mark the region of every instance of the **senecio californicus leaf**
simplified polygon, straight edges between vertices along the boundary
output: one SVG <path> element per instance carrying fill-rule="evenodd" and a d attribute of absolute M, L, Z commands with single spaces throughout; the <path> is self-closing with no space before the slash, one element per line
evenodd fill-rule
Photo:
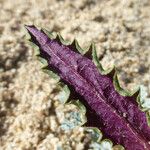
<path fill-rule="evenodd" d="M 115 144 L 119 144 L 124 146 L 126 150 L 150 150 L 150 128 L 147 122 L 146 114 L 139 108 L 140 102 L 139 98 L 140 96 L 138 91 L 133 94 L 129 94 L 129 92 L 122 89 L 120 86 L 117 78 L 115 68 L 106 73 L 102 67 L 99 63 L 95 52 L 96 50 L 94 44 L 91 45 L 90 50 L 92 51 L 91 54 L 93 57 L 93 61 L 89 56 L 90 52 L 83 52 L 79 46 L 76 40 L 71 44 L 65 44 L 61 36 L 56 36 L 56 38 L 50 38 L 53 36 L 49 36 L 48 32 L 43 30 L 39 30 L 34 26 L 25 26 L 31 37 L 30 41 L 38 46 L 40 51 L 38 55 L 43 58 L 47 61 L 46 69 L 55 72 L 65 84 L 67 84 L 70 89 L 74 96 L 85 106 L 86 110 L 86 115 L 87 121 L 83 126 L 90 127 L 95 127 L 101 130 L 104 137 L 109 139 Z"/>

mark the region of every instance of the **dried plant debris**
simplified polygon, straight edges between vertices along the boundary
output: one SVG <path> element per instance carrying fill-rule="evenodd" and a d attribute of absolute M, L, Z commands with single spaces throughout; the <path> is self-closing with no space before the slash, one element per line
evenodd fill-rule
<path fill-rule="evenodd" d="M 95 144 L 91 145 L 94 149 L 123 149 L 123 147 L 127 150 L 150 150 L 150 127 L 148 126 L 150 118 L 148 113 L 149 107 L 140 97 L 140 88 L 133 93 L 123 89 L 120 85 L 118 79 L 115 67 L 108 70 L 104 70 L 98 59 L 96 52 L 96 48 L 94 44 L 91 44 L 89 51 L 85 51 L 81 48 L 75 39 L 70 45 L 59 35 L 55 37 L 49 32 L 45 29 L 39 30 L 35 26 L 31 25 L 26 27 L 30 36 L 29 40 L 32 44 L 36 50 L 36 54 L 41 60 L 44 65 L 43 70 L 50 74 L 56 79 L 66 85 L 63 88 L 66 93 L 61 101 L 75 103 L 79 108 L 84 117 L 82 117 L 84 126 L 89 127 L 97 132 L 97 135 L 99 131 L 99 137 L 101 137 L 97 139 Z M 103 132 L 103 137 L 101 141 L 102 134 Z"/>

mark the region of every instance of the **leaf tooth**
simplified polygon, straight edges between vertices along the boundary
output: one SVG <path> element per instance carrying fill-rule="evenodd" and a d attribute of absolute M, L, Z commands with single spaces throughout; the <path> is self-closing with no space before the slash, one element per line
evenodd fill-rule
<path fill-rule="evenodd" d="M 30 46 L 34 49 L 34 55 L 39 56 L 40 54 L 40 50 L 38 46 L 39 45 L 37 45 L 33 42 L 29 40 L 28 42 Z"/>
<path fill-rule="evenodd" d="M 140 94 L 140 87 L 139 87 L 137 88 L 132 92 L 131 93 L 131 97 L 134 97 L 136 100 L 137 98 Z"/>
<path fill-rule="evenodd" d="M 52 71 L 55 73 L 58 71 L 52 66 L 49 65 L 47 66 L 42 67 L 42 69 Z"/>
<path fill-rule="evenodd" d="M 44 28 L 42 28 L 41 31 L 47 35 L 50 39 L 54 39 L 54 35 L 52 34 L 53 33 Z"/>
<path fill-rule="evenodd" d="M 119 82 L 117 73 L 116 71 L 113 77 L 113 82 L 115 89 L 120 95 L 125 96 L 131 96 L 130 92 L 126 90 L 121 87 Z"/>
<path fill-rule="evenodd" d="M 91 44 L 88 49 L 85 53 L 84 56 L 90 59 L 92 59 L 92 52 L 94 48 L 94 43 L 91 43 Z"/>
<path fill-rule="evenodd" d="M 100 143 L 102 147 L 102 149 L 110 149 L 111 148 L 112 150 L 113 145 L 112 141 L 108 139 L 105 139 L 100 142 Z"/>
<path fill-rule="evenodd" d="M 78 109 L 81 115 L 82 121 L 82 122 L 81 126 L 85 124 L 87 122 L 86 113 L 86 107 L 78 100 L 73 100 L 71 101 L 67 104 L 72 104 L 76 106 Z"/>
<path fill-rule="evenodd" d="M 83 109 L 85 109 L 83 104 L 78 100 L 72 100 L 68 103 L 65 104 L 68 105 L 70 108 L 70 105 L 74 105 L 76 109 L 76 111 L 72 111 L 70 114 L 70 118 L 71 116 L 70 120 L 69 118 L 64 120 L 65 121 L 61 124 L 61 128 L 64 130 L 73 129 L 73 128 L 82 126 L 87 120 L 84 112 L 87 112 Z"/>
<path fill-rule="evenodd" d="M 59 32 L 56 36 L 56 38 L 55 38 L 60 44 L 67 45 L 70 43 L 62 37 L 60 33 Z"/>
<path fill-rule="evenodd" d="M 111 77 L 112 79 L 114 76 L 114 75 L 117 71 L 116 67 L 115 66 L 114 64 L 109 70 L 108 68 L 105 72 L 105 75 L 107 75 Z"/>
<path fill-rule="evenodd" d="M 72 100 L 78 99 L 82 99 L 83 98 L 79 95 L 78 94 L 73 88 L 72 86 L 67 84 L 67 82 L 62 79 L 61 78 L 57 84 L 57 87 L 59 87 L 59 90 L 63 92 L 64 88 L 66 90 L 67 96 L 69 92 L 70 93 L 68 97 L 69 98 L 65 100 L 67 101 L 64 100 L 64 102 L 64 103 L 68 103 Z M 61 99 L 59 100 L 63 102 L 63 100 L 62 101 Z M 55 72 L 54 70 L 53 72 Z M 66 86 L 68 87 L 65 87 Z M 65 91 L 64 92 L 65 94 Z"/>
<path fill-rule="evenodd" d="M 37 58 L 42 64 L 42 67 L 47 67 L 48 65 L 48 64 L 47 60 L 40 55 L 38 55 Z"/>
<path fill-rule="evenodd" d="M 141 110 L 142 111 L 146 113 L 147 120 L 148 122 L 149 127 L 150 125 L 150 110 L 149 103 L 146 103 L 147 100 L 145 100 L 146 97 L 141 96 L 143 95 L 142 91 L 143 92 L 140 86 L 139 91 L 139 92 L 136 98 L 137 98 L 136 101 L 137 99 L 137 103 L 138 103 Z"/>
<path fill-rule="evenodd" d="M 141 111 L 145 112 L 148 125 L 149 127 L 150 125 L 150 111 L 149 107 L 148 107 L 145 105 L 144 104 L 145 102 L 141 95 L 142 95 L 142 93 L 141 86 L 137 92 L 138 93 L 137 96 L 137 100 L 136 98 L 138 105 L 139 103 L 139 109 L 140 107 Z"/>
<path fill-rule="evenodd" d="M 29 45 L 33 48 L 35 48 L 37 45 L 33 42 L 30 40 L 28 40 Z"/>
<path fill-rule="evenodd" d="M 74 51 L 79 53 L 79 52 L 76 48 L 76 39 L 74 39 L 70 45 L 70 46 L 72 49 Z"/>
<path fill-rule="evenodd" d="M 71 95 L 70 90 L 67 85 L 63 85 L 65 86 L 61 87 L 61 91 L 58 96 L 58 98 L 61 102 L 61 103 L 65 104 L 68 100 L 69 102 L 70 95 L 70 93 Z"/>
<path fill-rule="evenodd" d="M 93 141 L 100 142 L 102 140 L 102 136 L 103 136 L 101 131 L 96 127 L 85 127 L 85 131 L 89 133 L 91 133 L 92 139 Z"/>
<path fill-rule="evenodd" d="M 26 40 L 30 41 L 31 39 L 31 35 L 27 32 L 24 37 Z"/>
<path fill-rule="evenodd" d="M 73 50 L 73 51 L 78 52 L 78 53 L 83 55 L 85 51 L 83 50 L 76 39 L 74 39 L 70 46 Z"/>
<path fill-rule="evenodd" d="M 56 72 L 54 68 L 50 66 L 44 66 L 46 67 L 42 67 L 42 71 L 48 74 L 49 76 L 50 74 L 50 78 L 51 77 L 57 81 L 58 83 L 60 81 L 60 77 L 54 72 Z"/>
<path fill-rule="evenodd" d="M 104 69 L 99 61 L 96 50 L 96 47 L 94 43 L 92 51 L 92 55 L 93 61 L 95 65 L 98 69 L 101 74 L 103 74 L 104 70 Z"/>
<path fill-rule="evenodd" d="M 104 75 L 110 75 L 108 76 L 113 77 L 116 71 L 116 70 L 115 66 L 113 66 L 110 68 L 106 70 L 105 70 L 99 60 L 97 55 L 96 48 L 95 44 L 93 44 L 92 49 L 92 59 L 95 65 L 98 69 L 101 74 Z"/>
<path fill-rule="evenodd" d="M 148 114 L 147 113 L 149 110 L 150 109 L 145 106 L 143 106 L 144 102 L 144 101 L 140 99 L 142 99 L 141 94 L 141 89 L 139 94 L 140 95 L 138 95 L 136 100 L 141 111 L 146 113 L 146 118 Z M 147 117 L 147 122 L 149 120 Z"/>
<path fill-rule="evenodd" d="M 79 100 L 75 100 L 73 101 L 72 101 L 68 104 L 73 104 L 77 106 L 83 114 L 86 114 L 86 108 Z"/>

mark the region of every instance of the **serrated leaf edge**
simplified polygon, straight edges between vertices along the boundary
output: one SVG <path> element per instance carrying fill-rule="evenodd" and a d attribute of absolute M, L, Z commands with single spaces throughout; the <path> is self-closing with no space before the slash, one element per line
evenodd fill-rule
<path fill-rule="evenodd" d="M 147 113 L 148 109 L 149 108 L 146 108 L 142 107 L 142 104 L 140 100 L 140 88 L 136 91 L 132 93 L 127 90 L 123 89 L 120 85 L 118 78 L 117 73 L 115 66 L 114 66 L 110 69 L 104 70 L 103 66 L 101 64 L 98 59 L 98 57 L 96 51 L 96 47 L 94 43 L 91 43 L 91 45 L 89 49 L 90 50 L 92 51 L 92 55 L 93 61 L 96 66 L 101 74 L 103 75 L 107 75 L 112 73 L 113 75 L 113 82 L 115 89 L 120 95 L 125 96 L 134 96 L 135 93 L 138 92 L 136 99 L 137 103 L 138 103 L 139 107 L 142 111 L 146 112 L 147 115 L 150 119 L 150 117 L 149 113 Z M 35 52 L 35 53 L 40 61 L 41 62 L 43 63 L 43 67 L 42 70 L 50 75 L 50 76 L 58 81 L 60 80 L 60 78 L 57 74 L 52 71 L 43 69 L 44 67 L 48 65 L 47 60 L 43 58 L 40 56 L 40 52 L 39 48 L 35 43 L 31 42 L 31 38 L 29 39 L 28 39 L 31 46 L 34 48 Z M 83 50 L 76 39 L 72 42 L 71 46 L 72 45 L 74 45 L 80 54 L 81 52 L 82 56 L 84 53 L 86 56 L 87 51 Z M 59 40 L 60 43 L 63 44 L 65 43 L 66 45 L 66 42 L 60 34 L 56 34 L 58 35 L 54 38 L 53 36 L 53 39 Z M 48 37 L 52 38 L 52 33 L 45 29 L 42 29 L 42 30 Z M 147 120 L 149 120 L 148 118 Z"/>
<path fill-rule="evenodd" d="M 94 43 L 92 43 L 89 49 L 90 51 L 92 48 L 92 53 L 93 63 L 95 64 L 99 71 L 102 75 L 107 75 L 112 73 L 110 72 L 114 72 L 113 79 L 113 83 L 116 90 L 120 95 L 125 96 L 133 96 L 134 94 L 133 92 L 132 94 L 128 91 L 123 89 L 120 85 L 116 71 L 116 69 L 114 65 L 111 69 L 105 70 L 104 69 L 100 62 L 99 62 L 96 51 L 96 47 Z M 68 44 L 69 42 L 64 40 L 62 36 L 59 34 L 57 34 L 55 38 L 53 37 L 52 33 L 45 29 L 40 30 L 43 31 L 50 39 L 54 39 L 61 43 L 68 46 L 70 44 Z M 68 103 L 78 106 L 80 111 L 83 115 L 84 121 L 82 124 L 82 125 L 86 123 L 87 119 L 86 118 L 86 109 L 84 105 L 78 100 L 79 101 L 71 101 Z M 87 53 L 88 51 L 83 50 L 76 39 L 74 39 L 74 40 L 70 46 L 75 46 L 76 50 L 83 55 Z M 38 46 L 30 41 L 31 37 L 30 35 L 30 38 L 28 38 L 29 41 L 31 46 L 36 50 L 36 53 L 35 53 L 41 60 L 40 53 Z M 55 73 L 49 70 L 42 68 L 43 71 L 53 76 L 53 77 L 59 81 L 60 79 L 60 77 Z M 141 110 L 146 110 L 148 109 L 144 108 L 143 109 L 140 99 L 140 92 L 139 93 L 137 97 L 137 101 Z M 149 127 L 150 125 L 150 113 L 149 115 L 148 111 L 145 111 L 147 118 Z M 47 66 L 48 64 L 46 59 L 42 58 L 42 62 L 44 62 L 44 65 Z M 121 149 L 117 149 L 119 150 L 123 150 L 124 149 L 121 145 Z M 138 91 L 140 91 L 141 90 L 137 90 L 135 93 Z M 107 141 L 111 141 L 109 140 L 107 139 Z"/>

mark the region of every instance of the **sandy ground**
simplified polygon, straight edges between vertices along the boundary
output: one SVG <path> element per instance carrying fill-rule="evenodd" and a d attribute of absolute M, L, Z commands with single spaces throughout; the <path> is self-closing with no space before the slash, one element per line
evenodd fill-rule
<path fill-rule="evenodd" d="M 108 67 L 114 64 L 118 67 L 121 84 L 129 89 L 131 89 L 141 84 L 145 86 L 150 97 L 150 0 L 74 0 L 13 0 L 0 0 L 0 149 L 5 150 L 32 150 L 36 149 L 41 150 L 74 150 L 72 149 L 79 150 L 88 149 L 89 138 L 83 133 L 82 128 L 77 128 L 70 131 L 64 131 L 60 128 L 60 124 L 69 108 L 60 104 L 56 97 L 58 93 L 54 90 L 56 86 L 56 82 L 40 70 L 40 65 L 33 53 L 33 49 L 26 43 L 25 36 L 24 24 L 33 24 L 46 28 L 55 32 L 60 32 L 66 39 L 73 40 L 73 38 L 77 38 L 79 42 L 84 48 L 88 47 L 91 41 L 95 42 L 97 46 L 99 56 L 104 66 Z"/>

